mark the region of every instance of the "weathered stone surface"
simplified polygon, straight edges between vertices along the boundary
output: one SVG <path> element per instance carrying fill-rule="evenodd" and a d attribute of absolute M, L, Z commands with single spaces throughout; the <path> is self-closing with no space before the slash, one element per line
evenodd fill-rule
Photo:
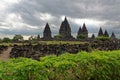
<path fill-rule="evenodd" d="M 41 59 L 39 58 L 46 55 L 50 55 L 54 54 L 58 56 L 59 55 L 65 52 L 72 53 L 77 53 L 81 51 L 86 51 L 90 52 L 90 51 L 95 49 L 102 50 L 115 50 L 120 49 L 120 43 L 119 45 L 120 40 L 119 43 L 117 40 L 105 41 L 101 41 L 95 40 L 97 41 L 92 40 L 90 43 L 80 44 L 44 44 L 30 45 L 32 44 L 20 46 L 15 45 L 12 50 L 10 54 L 11 59 L 12 58 L 23 57 L 32 58 L 37 60 Z"/>
<path fill-rule="evenodd" d="M 92 33 L 91 39 L 95 39 L 95 35 L 93 34 Z"/>
<path fill-rule="evenodd" d="M 71 34 L 71 30 L 70 26 L 66 17 L 65 18 L 63 22 L 62 22 L 60 27 L 59 34 L 60 35 L 61 35 L 64 40 L 69 40 L 74 39 L 72 35 Z"/>
<path fill-rule="evenodd" d="M 82 33 L 87 39 L 88 37 L 88 31 L 84 22 L 82 29 Z"/>
<path fill-rule="evenodd" d="M 0 45 L 0 54 L 5 50 L 7 50 L 8 46 Z"/>
<path fill-rule="evenodd" d="M 116 37 L 113 31 L 112 34 L 110 38 L 112 39 L 116 39 Z"/>
<path fill-rule="evenodd" d="M 77 35 L 81 35 L 82 33 L 82 28 L 80 27 L 78 31 Z"/>
<path fill-rule="evenodd" d="M 105 37 L 109 37 L 109 35 L 107 31 L 108 30 L 105 30 L 104 35 Z"/>
<path fill-rule="evenodd" d="M 48 23 L 47 23 L 44 30 L 43 35 L 43 40 L 48 40 L 52 39 L 51 32 L 50 28 Z"/>
<path fill-rule="evenodd" d="M 78 40 L 80 36 L 83 37 L 85 38 L 83 39 L 87 39 L 88 37 L 88 31 L 86 27 L 85 22 L 82 27 L 83 28 L 80 27 L 77 34 L 77 36 Z"/>
<path fill-rule="evenodd" d="M 102 28 L 100 27 L 98 34 L 98 36 L 104 36 Z"/>
<path fill-rule="evenodd" d="M 82 27 L 80 27 L 77 33 L 77 37 L 76 35 L 77 39 L 74 38 L 71 34 L 71 28 L 68 21 L 66 17 L 65 18 L 63 22 L 62 22 L 59 30 L 59 34 L 54 36 L 54 38 L 52 38 L 51 31 L 48 23 L 46 24 L 43 34 L 43 38 L 40 39 L 40 37 L 38 34 L 37 40 L 46 40 L 44 41 L 49 40 L 55 40 L 68 41 L 83 40 L 87 40 L 91 38 L 88 38 L 88 31 L 86 27 L 86 26 L 85 22 Z M 98 37 L 101 36 L 109 37 L 109 35 L 106 29 L 104 33 L 103 32 L 103 31 L 101 27 L 100 28 L 98 33 Z M 114 33 L 112 33 L 111 38 L 112 39 L 116 38 Z M 91 39 L 94 39 L 95 37 L 95 35 L 92 35 Z"/>

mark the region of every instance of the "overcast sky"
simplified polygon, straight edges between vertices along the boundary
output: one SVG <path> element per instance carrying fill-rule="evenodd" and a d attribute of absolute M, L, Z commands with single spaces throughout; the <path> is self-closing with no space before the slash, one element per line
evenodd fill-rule
<path fill-rule="evenodd" d="M 118 36 L 116 37 L 120 37 L 120 0 L 0 0 L 0 38 L 5 37 L 11 37 L 15 34 L 22 34 L 26 38 L 31 35 L 35 35 L 39 34 L 42 36 L 43 31 L 46 23 L 48 22 L 52 31 L 53 35 L 58 34 L 58 33 L 60 26 L 61 23 L 65 16 L 67 17 L 71 27 L 72 31 L 72 35 L 74 35 L 75 36 L 77 32 L 79 27 L 82 26 L 83 23 L 86 23 L 87 29 L 88 27 L 89 35 L 90 35 L 93 33 L 97 34 L 98 31 L 101 26 L 103 29 L 103 30 L 107 29 L 110 35 L 112 31 Z"/>

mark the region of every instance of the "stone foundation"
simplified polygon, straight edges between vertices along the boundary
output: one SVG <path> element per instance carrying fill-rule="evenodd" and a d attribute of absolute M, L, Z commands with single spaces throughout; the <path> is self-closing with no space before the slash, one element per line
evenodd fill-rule
<path fill-rule="evenodd" d="M 54 55 L 54 54 L 58 56 L 59 55 L 66 52 L 74 54 L 75 53 L 77 53 L 81 51 L 85 51 L 89 52 L 95 49 L 100 50 L 116 50 L 120 49 L 119 47 L 119 43 L 115 42 L 107 41 L 101 42 L 103 41 L 91 41 L 93 42 L 82 44 L 52 44 L 48 45 L 44 44 L 31 45 L 27 45 L 19 46 L 15 45 L 12 50 L 10 54 L 11 59 L 12 58 L 23 57 L 32 58 L 38 60 L 39 60 L 40 57 L 47 55 Z"/>

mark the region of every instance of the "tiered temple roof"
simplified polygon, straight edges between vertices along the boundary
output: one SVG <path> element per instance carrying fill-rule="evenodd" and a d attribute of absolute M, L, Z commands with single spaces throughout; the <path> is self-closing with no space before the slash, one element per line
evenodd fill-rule
<path fill-rule="evenodd" d="M 52 39 L 51 32 L 51 30 L 48 23 L 47 23 L 44 30 L 43 35 L 43 39 L 47 40 Z"/>
<path fill-rule="evenodd" d="M 85 36 L 85 38 L 88 38 L 88 31 L 84 22 L 82 29 L 81 26 L 78 31 L 78 35 L 77 33 L 78 36 L 81 35 Z"/>
<path fill-rule="evenodd" d="M 71 28 L 68 21 L 66 17 L 65 18 L 63 22 L 62 21 L 59 31 L 59 35 L 63 37 L 60 37 L 60 40 L 75 40 L 75 38 L 73 38 L 72 34 L 71 36 Z M 47 23 L 44 29 L 43 36 L 43 38 L 41 39 L 46 40 L 52 40 L 53 39 L 51 34 L 51 30 L 48 23 Z M 86 40 L 88 37 L 88 31 L 86 27 L 85 22 L 82 27 L 83 28 L 80 27 L 78 31 L 77 36 L 82 35 L 85 37 Z M 109 37 L 109 35 L 106 29 L 104 33 L 103 32 L 103 31 L 101 27 L 100 28 L 98 33 L 98 37 L 101 36 Z M 116 37 L 114 33 L 115 32 L 113 32 L 110 38 L 112 39 L 116 39 Z M 93 34 L 92 33 L 91 39 L 95 39 L 95 35 Z M 38 35 L 39 40 L 40 40 L 40 36 Z"/>
<path fill-rule="evenodd" d="M 109 35 L 107 31 L 108 30 L 105 30 L 104 35 L 105 37 L 109 37 Z"/>
<path fill-rule="evenodd" d="M 62 22 L 60 27 L 59 34 L 60 35 L 61 35 L 63 39 L 73 39 L 72 35 L 71 34 L 71 30 L 70 26 L 66 17 L 65 18 L 63 22 Z"/>
<path fill-rule="evenodd" d="M 102 28 L 100 27 L 98 34 L 98 36 L 103 36 L 104 35 L 103 32 Z"/>
<path fill-rule="evenodd" d="M 110 38 L 112 39 L 116 39 L 116 37 L 113 31 L 112 34 Z"/>

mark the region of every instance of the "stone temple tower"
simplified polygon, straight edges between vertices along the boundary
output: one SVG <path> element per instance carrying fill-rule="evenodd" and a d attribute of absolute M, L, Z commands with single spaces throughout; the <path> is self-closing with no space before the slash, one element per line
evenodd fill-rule
<path fill-rule="evenodd" d="M 81 35 L 82 33 L 82 28 L 80 27 L 78 31 L 77 35 Z"/>
<path fill-rule="evenodd" d="M 44 29 L 43 36 L 44 41 L 45 40 L 49 40 L 52 39 L 51 32 L 50 28 L 48 23 L 47 23 Z"/>
<path fill-rule="evenodd" d="M 84 22 L 82 29 L 82 34 L 86 37 L 84 38 L 88 38 L 88 31 Z"/>
<path fill-rule="evenodd" d="M 86 27 L 85 22 L 82 27 L 83 28 L 80 27 L 78 31 L 77 36 L 84 36 L 85 39 L 89 38 L 88 37 L 88 31 Z"/>
<path fill-rule="evenodd" d="M 69 40 L 73 39 L 73 38 L 71 34 L 71 30 L 70 26 L 66 17 L 65 18 L 63 22 L 62 22 L 60 27 L 59 34 L 60 35 L 62 36 L 64 40 Z"/>
<path fill-rule="evenodd" d="M 104 35 L 105 37 L 109 37 L 109 35 L 107 31 L 108 30 L 105 30 Z"/>
<path fill-rule="evenodd" d="M 98 36 L 104 36 L 102 28 L 100 27 L 98 34 Z"/>
<path fill-rule="evenodd" d="M 116 39 L 116 37 L 113 31 L 112 34 L 110 38 L 112 39 Z"/>

